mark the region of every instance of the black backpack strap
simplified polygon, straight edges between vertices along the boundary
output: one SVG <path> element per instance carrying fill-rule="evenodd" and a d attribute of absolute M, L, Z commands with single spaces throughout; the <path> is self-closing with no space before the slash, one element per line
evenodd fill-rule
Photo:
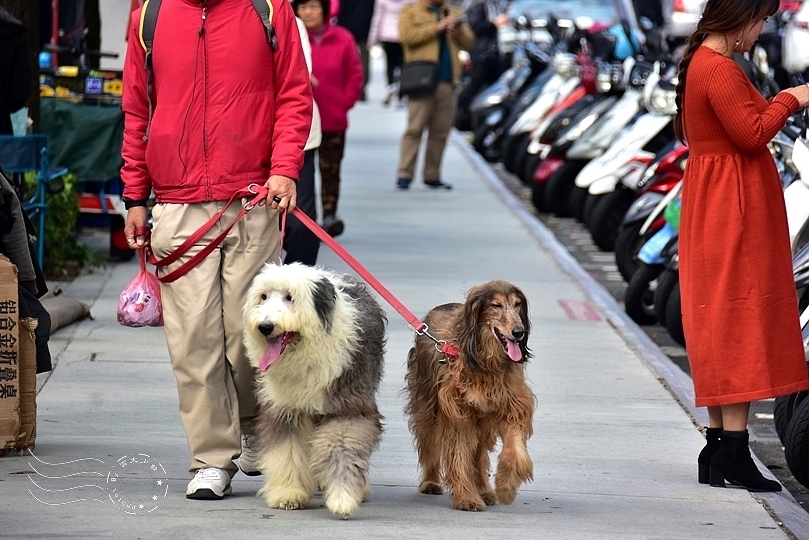
<path fill-rule="evenodd" d="M 264 26 L 268 41 L 273 52 L 277 51 L 277 37 L 272 23 L 274 11 L 272 4 L 272 0 L 252 0 L 253 5 L 258 14 Z"/>
<path fill-rule="evenodd" d="M 162 0 L 145 0 L 143 4 L 140 18 L 139 31 L 139 38 L 142 46 L 146 52 L 145 61 L 145 67 L 150 70 L 151 68 L 151 57 L 156 24 L 158 13 Z"/>
<path fill-rule="evenodd" d="M 158 13 L 162 0 L 145 0 L 143 4 L 141 14 L 139 26 L 139 39 L 145 51 L 145 63 L 144 67 L 147 72 L 147 97 L 149 105 L 149 120 L 143 140 L 148 140 L 153 109 L 152 99 L 154 78 L 152 62 L 152 50 L 156 24 Z"/>

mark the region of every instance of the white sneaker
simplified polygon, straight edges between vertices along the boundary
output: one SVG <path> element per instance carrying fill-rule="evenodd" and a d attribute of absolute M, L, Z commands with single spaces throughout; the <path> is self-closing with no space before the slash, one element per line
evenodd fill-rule
<path fill-rule="evenodd" d="M 212 467 L 208 467 L 197 470 L 195 477 L 189 482 L 186 493 L 186 497 L 190 499 L 207 500 L 218 500 L 231 493 L 230 475 L 224 470 Z"/>
<path fill-rule="evenodd" d="M 239 467 L 243 473 L 249 476 L 257 476 L 263 474 L 259 468 L 260 450 L 259 439 L 257 435 L 242 435 L 242 452 L 239 459 Z"/>

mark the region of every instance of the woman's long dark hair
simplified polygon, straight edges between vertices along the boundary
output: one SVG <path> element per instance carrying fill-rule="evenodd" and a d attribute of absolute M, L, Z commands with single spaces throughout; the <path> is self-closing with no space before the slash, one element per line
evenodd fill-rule
<path fill-rule="evenodd" d="M 683 124 L 683 98 L 685 89 L 687 70 L 694 54 L 708 34 L 722 34 L 727 36 L 740 35 L 746 26 L 752 22 L 774 15 L 779 8 L 779 0 L 708 0 L 705 5 L 700 19 L 695 30 L 690 37 L 679 65 L 676 93 L 677 113 L 674 126 L 677 137 L 682 143 L 687 143 Z"/>

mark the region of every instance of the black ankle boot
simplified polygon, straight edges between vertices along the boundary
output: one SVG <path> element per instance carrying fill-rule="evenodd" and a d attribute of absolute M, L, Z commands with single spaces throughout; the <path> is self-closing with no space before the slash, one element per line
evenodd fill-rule
<path fill-rule="evenodd" d="M 707 428 L 706 433 L 707 443 L 698 456 L 698 480 L 700 484 L 709 484 L 710 480 L 710 462 L 712 457 L 720 447 L 720 436 L 723 428 Z"/>
<path fill-rule="evenodd" d="M 750 454 L 749 445 L 749 435 L 747 431 L 723 431 L 720 436 L 720 447 L 710 460 L 710 485 L 716 487 L 725 487 L 725 480 L 742 487 L 753 492 L 776 492 L 782 489 L 780 483 L 765 478 L 758 469 Z"/>

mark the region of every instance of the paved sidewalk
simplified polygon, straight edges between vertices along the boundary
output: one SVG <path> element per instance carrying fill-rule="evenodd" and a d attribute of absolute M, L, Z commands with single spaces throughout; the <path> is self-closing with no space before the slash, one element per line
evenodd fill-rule
<path fill-rule="evenodd" d="M 456 186 L 451 192 L 430 192 L 417 180 L 407 193 L 394 190 L 395 166 L 406 112 L 371 102 L 360 104 L 352 113 L 345 158 L 340 213 L 347 225 L 339 241 L 412 311 L 422 315 L 435 304 L 461 300 L 469 287 L 495 278 L 516 282 L 528 296 L 533 329 L 529 343 L 535 355 L 527 370 L 539 403 L 529 447 L 535 465 L 534 482 L 523 486 L 514 504 L 468 513 L 451 510 L 447 496 L 419 495 L 417 460 L 402 411 L 404 362 L 414 335 L 402 318 L 383 301 L 389 319 L 386 369 L 379 397 L 387 428 L 369 474 L 374 493 L 353 518 L 344 521 L 332 516 L 317 498 L 306 511 L 281 511 L 267 508 L 255 494 L 262 480 L 238 474 L 233 483 L 234 495 L 220 502 L 185 500 L 187 449 L 178 415 L 175 383 L 169 364 L 162 329 L 120 327 L 115 316 L 117 296 L 136 270 L 137 261 L 118 264 L 65 285 L 65 293 L 90 305 L 93 317 L 62 329 L 50 338 L 56 369 L 39 380 L 37 454 L 0 458 L 0 537 L 19 538 L 402 538 L 697 539 L 759 540 L 790 537 L 777 522 L 784 521 L 796 538 L 809 538 L 806 514 L 787 493 L 766 496 L 767 505 L 779 514 L 774 519 L 766 505 L 743 489 L 712 489 L 697 483 L 696 457 L 705 442 L 695 425 L 705 413 L 691 410 L 690 383 L 623 314 L 613 300 L 570 257 L 541 224 L 525 212 L 482 161 L 469 153 L 458 136 L 447 148 L 444 180 Z M 319 263 L 340 270 L 350 270 L 325 246 Z M 369 96 L 381 95 L 381 82 L 370 86 Z"/>

